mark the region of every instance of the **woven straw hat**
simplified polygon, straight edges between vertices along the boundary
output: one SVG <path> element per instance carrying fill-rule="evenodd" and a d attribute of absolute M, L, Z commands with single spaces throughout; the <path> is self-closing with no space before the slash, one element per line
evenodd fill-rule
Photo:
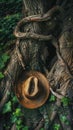
<path fill-rule="evenodd" d="M 50 92 L 49 85 L 49 84 L 46 78 L 42 73 L 35 71 L 31 71 L 26 73 L 25 72 L 25 77 L 23 81 L 16 86 L 15 91 L 17 97 L 21 105 L 22 105 L 27 108 L 32 109 L 37 108 L 41 106 L 45 103 L 48 98 Z"/>

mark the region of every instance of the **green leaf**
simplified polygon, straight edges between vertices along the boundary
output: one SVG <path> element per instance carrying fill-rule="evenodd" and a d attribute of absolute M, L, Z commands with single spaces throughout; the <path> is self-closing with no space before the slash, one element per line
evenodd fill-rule
<path fill-rule="evenodd" d="M 20 125 L 22 122 L 21 118 L 20 120 L 19 118 L 16 122 L 17 125 Z"/>
<path fill-rule="evenodd" d="M 44 128 L 39 129 L 42 130 L 44 130 Z"/>
<path fill-rule="evenodd" d="M 66 125 L 70 125 L 70 123 L 68 119 L 65 123 Z"/>
<path fill-rule="evenodd" d="M 18 108 L 14 111 L 16 112 L 13 112 L 13 115 L 17 117 L 23 116 L 22 115 L 22 113 L 20 108 Z"/>
<path fill-rule="evenodd" d="M 65 122 L 67 120 L 66 116 L 62 115 L 61 114 L 61 118 L 60 116 L 62 122 Z"/>
<path fill-rule="evenodd" d="M 11 116 L 11 121 L 12 123 L 16 123 L 17 119 L 18 118 L 14 115 Z"/>
<path fill-rule="evenodd" d="M 69 104 L 69 100 L 70 102 L 69 98 L 65 97 L 61 99 L 61 103 L 62 102 L 64 107 L 67 107 Z"/>
<path fill-rule="evenodd" d="M 16 125 L 17 130 L 23 130 L 22 125 Z"/>
<path fill-rule="evenodd" d="M 3 54 L 2 57 L 2 59 L 4 63 L 8 61 L 7 60 L 10 58 L 7 54 Z"/>
<path fill-rule="evenodd" d="M 61 121 L 67 125 L 71 124 L 70 123 L 66 116 L 65 115 L 61 115 L 60 117 Z"/>
<path fill-rule="evenodd" d="M 16 96 L 15 95 L 12 99 L 13 103 L 17 103 L 18 101 Z"/>
<path fill-rule="evenodd" d="M 55 123 L 53 126 L 53 130 L 60 130 L 60 124 Z"/>
<path fill-rule="evenodd" d="M 26 127 L 22 128 L 22 130 L 28 130 L 28 126 L 24 126 Z"/>
<path fill-rule="evenodd" d="M 0 72 L 0 79 L 4 78 L 4 76 L 2 72 Z"/>
<path fill-rule="evenodd" d="M 3 114 L 10 112 L 11 112 L 12 108 L 11 110 L 11 101 L 9 101 L 9 102 L 5 104 L 3 110 Z"/>
<path fill-rule="evenodd" d="M 21 116 L 22 113 L 20 108 L 17 108 L 15 112 L 15 114 L 17 117 Z"/>
<path fill-rule="evenodd" d="M 49 100 L 51 102 L 55 101 L 56 99 L 57 98 L 53 95 L 52 94 Z"/>
<path fill-rule="evenodd" d="M 6 66 L 5 65 L 3 61 L 0 61 L 0 69 L 2 69 Z"/>

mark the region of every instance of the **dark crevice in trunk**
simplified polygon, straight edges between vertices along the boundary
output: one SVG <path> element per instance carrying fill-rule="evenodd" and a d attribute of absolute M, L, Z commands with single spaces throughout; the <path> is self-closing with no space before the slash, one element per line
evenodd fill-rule
<path fill-rule="evenodd" d="M 46 63 L 49 70 L 49 72 L 56 61 L 57 60 L 56 49 L 51 43 L 50 43 L 51 44 L 47 44 L 49 55 L 46 60 Z"/>

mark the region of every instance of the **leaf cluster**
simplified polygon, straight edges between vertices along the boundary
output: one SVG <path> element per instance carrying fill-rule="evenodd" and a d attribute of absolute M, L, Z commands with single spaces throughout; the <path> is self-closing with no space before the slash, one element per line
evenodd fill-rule
<path fill-rule="evenodd" d="M 9 57 L 6 53 L 6 49 L 7 51 L 9 47 L 10 50 L 13 46 L 12 45 L 13 42 L 11 41 L 15 40 L 15 38 L 13 34 L 14 29 L 17 23 L 21 18 L 22 17 L 21 14 L 22 4 L 22 0 L 17 0 L 19 1 L 13 0 L 0 0 L 0 78 L 1 80 L 4 76 L 3 73 L 3 69 L 4 69 L 9 58 Z"/>
<path fill-rule="evenodd" d="M 12 14 L 21 12 L 22 6 L 22 0 L 0 0 L 0 17 L 3 17 L 9 14 L 11 15 Z"/>

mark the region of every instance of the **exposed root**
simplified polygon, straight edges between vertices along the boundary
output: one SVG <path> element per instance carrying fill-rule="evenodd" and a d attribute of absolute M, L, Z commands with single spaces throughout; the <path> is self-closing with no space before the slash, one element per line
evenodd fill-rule
<path fill-rule="evenodd" d="M 7 68 L 4 73 L 5 77 L 4 75 L 4 78 L 1 82 L 0 86 L 0 90 L 1 94 L 3 97 L 0 102 L 0 111 L 1 111 L 4 105 L 8 99 L 9 98 L 9 94 L 11 91 L 11 86 L 14 86 L 14 81 L 15 83 L 16 76 L 19 72 L 20 71 L 20 67 L 18 61 L 16 53 L 16 50 L 14 50 L 14 54 L 12 56 L 9 64 Z M 19 67 L 19 71 L 18 69 Z M 18 71 L 17 72 L 17 70 L 18 70 Z"/>
<path fill-rule="evenodd" d="M 44 119 L 42 118 L 40 122 L 39 122 L 37 126 L 34 130 L 39 130 L 43 127 L 44 123 Z"/>
<path fill-rule="evenodd" d="M 55 93 L 51 87 L 50 89 L 51 93 L 55 96 L 60 99 L 61 99 L 65 96 L 58 94 L 56 91 Z"/>
<path fill-rule="evenodd" d="M 0 102 L 0 111 L 1 111 L 4 105 L 8 99 L 10 91 L 10 86 L 7 86 L 5 90 L 4 96 L 3 97 L 1 101 Z"/>
<path fill-rule="evenodd" d="M 19 44 L 20 40 L 18 39 L 17 38 L 16 47 L 16 53 L 18 57 L 19 62 L 23 69 L 25 70 L 25 66 L 23 61 L 22 56 L 19 50 Z"/>
<path fill-rule="evenodd" d="M 46 41 L 50 39 L 52 39 L 51 35 L 44 36 L 44 35 L 37 34 L 35 33 L 27 32 L 23 33 L 25 32 L 20 32 L 20 27 L 25 24 L 27 23 L 36 22 L 42 22 L 51 20 L 53 15 L 55 12 L 62 13 L 63 9 L 61 7 L 57 6 L 55 7 L 54 7 L 47 12 L 47 13 L 42 16 L 40 15 L 35 15 L 29 16 L 25 18 L 24 18 L 19 22 L 18 23 L 15 29 L 14 34 L 17 38 L 31 39 L 39 40 L 43 40 Z M 51 30 L 53 30 L 53 26 L 51 26 Z"/>
<path fill-rule="evenodd" d="M 13 124 L 12 128 L 10 129 L 13 130 L 18 130 L 16 128 L 16 124 Z"/>

